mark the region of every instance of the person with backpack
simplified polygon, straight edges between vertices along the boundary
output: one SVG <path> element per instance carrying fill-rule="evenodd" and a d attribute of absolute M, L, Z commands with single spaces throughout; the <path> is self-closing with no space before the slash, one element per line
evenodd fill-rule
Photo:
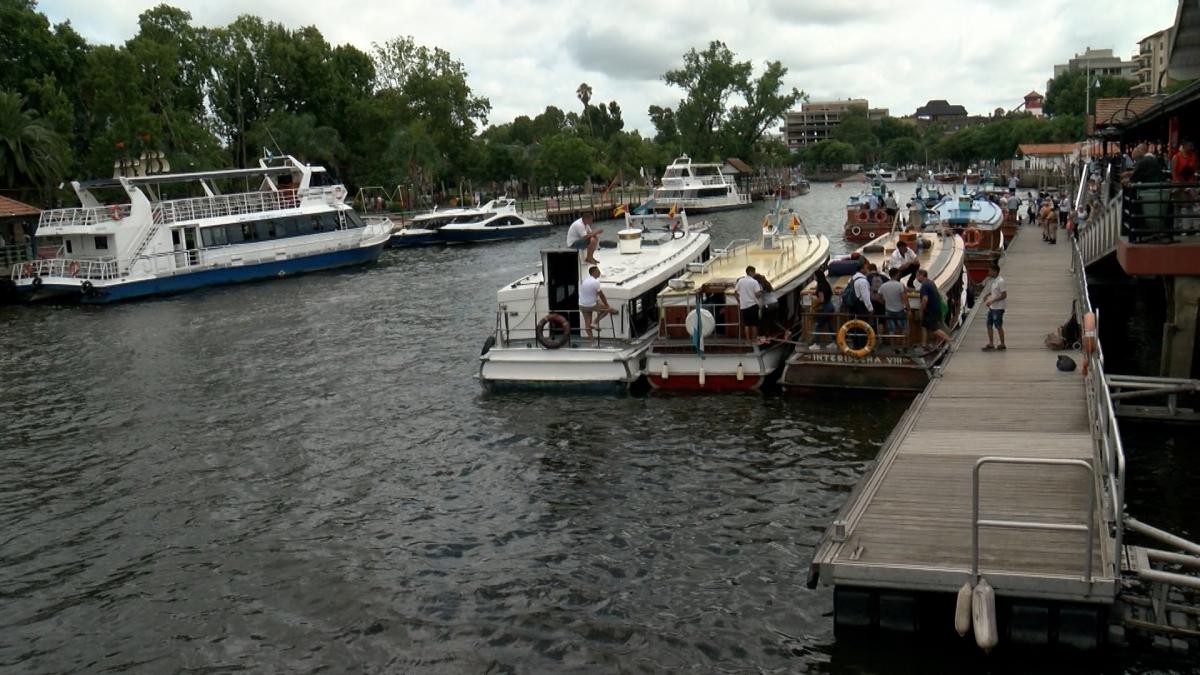
<path fill-rule="evenodd" d="M 849 314 L 854 318 L 870 323 L 874 313 L 871 284 L 867 274 L 869 262 L 866 256 L 861 256 L 859 260 L 859 267 L 842 292 L 842 312 Z M 852 340 L 853 349 L 860 349 L 866 345 L 866 334 L 861 331 L 854 331 L 849 334 Z"/>
<path fill-rule="evenodd" d="M 920 289 L 922 325 L 927 335 L 931 334 L 941 341 L 936 345 L 925 345 L 928 349 L 933 350 L 950 340 L 943 317 L 943 301 L 936 285 L 928 276 L 928 270 L 922 269 L 917 272 Z"/>

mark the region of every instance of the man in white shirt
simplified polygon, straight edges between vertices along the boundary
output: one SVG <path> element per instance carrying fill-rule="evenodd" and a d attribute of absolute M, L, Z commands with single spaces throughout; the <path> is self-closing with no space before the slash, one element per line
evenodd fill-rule
<path fill-rule="evenodd" d="M 567 247 L 582 251 L 586 250 L 585 262 L 597 265 L 598 261 L 594 257 L 595 251 L 598 245 L 599 235 L 604 231 L 599 229 L 593 230 L 590 226 L 593 221 L 591 213 L 584 213 L 580 218 L 575 220 L 569 227 L 567 233 Z"/>
<path fill-rule="evenodd" d="M 901 277 L 908 273 L 907 285 L 911 288 L 914 287 L 914 282 L 920 266 L 917 254 L 908 245 L 906 241 L 899 241 L 889 260 L 889 270 L 898 270 Z"/>
<path fill-rule="evenodd" d="M 1015 195 L 1018 187 L 1019 182 L 1017 177 L 1014 173 L 1010 178 L 1008 184 L 1008 189 L 1010 194 Z"/>
<path fill-rule="evenodd" d="M 1003 317 L 1006 306 L 1007 293 L 1005 280 L 999 274 L 1000 270 L 998 264 L 994 263 L 989 268 L 989 276 L 991 283 L 986 294 L 985 304 L 988 308 L 987 321 L 988 344 L 983 347 L 982 351 L 1006 350 L 1005 337 L 1003 326 Z M 993 327 L 998 334 L 999 338 L 999 344 L 995 346 L 993 336 Z"/>
<path fill-rule="evenodd" d="M 597 266 L 591 266 L 588 271 L 588 276 L 581 282 L 579 290 L 579 308 L 583 318 L 586 334 L 593 345 L 598 346 L 598 339 L 594 333 L 594 329 L 605 316 L 618 313 L 617 311 L 609 306 L 605 295 L 601 289 L 600 281 L 601 271 Z"/>
<path fill-rule="evenodd" d="M 885 314 L 887 321 L 888 332 L 893 335 L 907 332 L 907 312 L 906 308 L 907 300 L 907 292 L 904 285 L 900 283 L 898 270 L 892 268 L 889 272 L 890 279 L 880 286 L 878 293 L 884 303 Z"/>
<path fill-rule="evenodd" d="M 854 296 L 857 300 L 856 306 L 850 307 L 843 307 L 842 311 L 850 314 L 856 318 L 873 324 L 874 307 L 872 301 L 871 284 L 866 272 L 869 264 L 866 256 L 861 256 L 860 261 L 860 268 L 851 278 L 850 283 Z M 865 346 L 867 342 L 866 332 L 856 329 L 849 332 L 848 336 L 853 349 L 859 349 Z"/>
<path fill-rule="evenodd" d="M 763 293 L 761 284 L 755 278 L 756 269 L 752 266 L 747 266 L 745 275 L 736 281 L 734 288 L 738 301 L 744 338 L 752 343 L 757 340 L 757 334 L 760 317 L 759 304 Z"/>

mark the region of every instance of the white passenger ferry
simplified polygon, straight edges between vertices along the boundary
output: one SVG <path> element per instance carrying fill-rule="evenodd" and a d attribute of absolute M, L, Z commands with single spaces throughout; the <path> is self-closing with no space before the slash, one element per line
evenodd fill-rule
<path fill-rule="evenodd" d="M 619 246 L 597 248 L 596 257 L 601 273 L 601 290 L 616 313 L 600 319 L 594 341 L 586 336 L 579 307 L 579 286 L 591 265 L 584 262 L 582 252 L 568 247 L 542 250 L 540 269 L 498 290 L 495 332 L 486 340 L 480 359 L 480 380 L 486 384 L 530 385 L 537 384 L 582 385 L 631 385 L 643 376 L 646 366 L 646 353 L 659 330 L 658 293 L 691 264 L 702 264 L 711 254 L 707 223 L 690 224 L 685 211 L 675 217 L 662 214 L 637 216 L 626 214 L 626 228 L 618 232 Z"/>
<path fill-rule="evenodd" d="M 344 201 L 345 187 L 329 182 L 325 169 L 305 165 L 291 156 L 263 160 L 254 168 L 207 172 L 145 175 L 71 183 L 82 206 L 43 211 L 36 233 L 38 250 L 55 250 L 54 256 L 12 266 L 11 277 L 19 294 L 31 301 L 54 299 L 99 304 L 226 284 L 279 277 L 364 263 L 377 257 L 390 236 L 390 222 L 364 222 Z"/>
<path fill-rule="evenodd" d="M 687 155 L 676 159 L 666 169 L 660 185 L 653 193 L 654 207 L 659 210 L 668 210 L 674 207 L 696 213 L 733 209 L 749 206 L 751 202 L 749 194 L 739 192 L 732 176 L 723 174 L 721 164 L 694 163 Z"/>

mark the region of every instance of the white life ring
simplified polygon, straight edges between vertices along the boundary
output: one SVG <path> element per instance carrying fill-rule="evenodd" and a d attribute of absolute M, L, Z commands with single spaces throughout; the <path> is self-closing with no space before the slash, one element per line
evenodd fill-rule
<path fill-rule="evenodd" d="M 853 236 L 858 236 L 860 235 L 862 231 L 860 227 L 856 225 L 852 227 L 850 231 Z"/>

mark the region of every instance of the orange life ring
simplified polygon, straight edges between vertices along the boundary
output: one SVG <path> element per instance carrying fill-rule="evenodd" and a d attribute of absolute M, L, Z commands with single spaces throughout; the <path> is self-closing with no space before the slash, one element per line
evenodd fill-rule
<path fill-rule="evenodd" d="M 876 341 L 876 335 L 874 330 L 867 322 L 858 319 L 854 319 L 844 323 L 839 329 L 836 336 L 836 343 L 841 352 L 846 355 L 858 358 L 862 358 L 868 355 L 873 351 Z M 848 331 L 855 328 L 865 330 L 867 334 L 867 342 L 864 347 L 857 349 L 850 349 L 846 343 L 846 338 Z"/>
<path fill-rule="evenodd" d="M 859 209 L 856 213 L 854 218 L 856 222 L 861 223 L 867 223 L 869 220 L 869 214 L 867 211 Z"/>
<path fill-rule="evenodd" d="M 548 349 L 558 349 L 566 345 L 570 338 L 571 328 L 569 321 L 562 314 L 551 313 L 542 317 L 536 324 L 536 338 L 539 344 Z M 561 333 L 553 338 L 546 329 L 549 324 L 553 324 Z"/>
<path fill-rule="evenodd" d="M 32 263 L 26 263 L 23 267 L 23 276 L 30 277 L 34 276 L 34 269 Z"/>
<path fill-rule="evenodd" d="M 79 263 L 76 261 L 72 261 L 67 268 L 68 273 L 71 277 L 75 277 L 78 275 L 79 267 Z"/>
<path fill-rule="evenodd" d="M 124 215 L 122 210 L 120 206 L 114 204 L 109 207 L 108 211 L 110 218 L 114 221 L 118 221 L 122 220 Z"/>
<path fill-rule="evenodd" d="M 979 247 L 982 241 L 982 232 L 978 229 L 972 226 L 973 227 L 967 227 L 963 233 L 963 237 L 966 248 L 971 249 L 975 249 Z"/>
<path fill-rule="evenodd" d="M 1085 353 L 1090 354 L 1096 352 L 1097 342 L 1097 333 L 1096 318 L 1094 313 L 1088 312 L 1083 316 L 1083 337 L 1082 346 Z"/>
<path fill-rule="evenodd" d="M 874 222 L 881 224 L 887 222 L 887 216 L 886 212 L 881 210 L 874 211 L 873 218 Z"/>

